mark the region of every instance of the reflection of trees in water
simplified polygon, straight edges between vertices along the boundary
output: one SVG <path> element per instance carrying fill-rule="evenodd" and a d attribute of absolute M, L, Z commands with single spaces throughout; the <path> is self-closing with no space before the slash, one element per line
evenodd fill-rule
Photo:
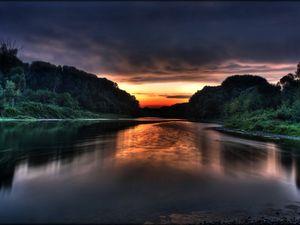
<path fill-rule="evenodd" d="M 283 141 L 279 143 L 278 144 L 278 145 L 282 151 L 281 158 L 281 163 L 283 167 L 287 170 L 289 174 L 293 173 L 295 185 L 296 185 L 299 191 L 300 187 L 300 158 L 299 154 L 300 146 L 300 142 L 296 141 Z"/>
<path fill-rule="evenodd" d="M 101 151 L 99 160 L 105 160 L 106 157 L 115 154 L 117 143 L 122 144 L 122 138 L 127 138 L 126 136 L 117 138 L 117 131 L 139 123 L 135 121 L 124 121 L 114 122 L 110 121 L 102 122 L 86 122 L 66 122 L 0 123 L 0 190 L 3 188 L 9 189 L 12 184 L 16 167 L 25 162 L 30 167 L 44 166 L 51 162 L 56 161 L 60 163 L 72 163 L 76 158 L 88 151 Z M 277 173 L 285 172 L 281 175 L 288 176 L 293 175 L 297 187 L 300 188 L 300 158 L 292 154 L 299 152 L 300 143 L 291 142 L 283 142 L 276 144 L 248 145 L 246 140 L 244 144 L 239 142 L 220 139 L 220 134 L 213 131 L 204 130 L 196 124 L 192 126 L 177 126 L 170 124 L 166 124 L 162 127 L 168 128 L 168 132 L 173 130 L 177 132 L 185 129 L 189 132 L 183 133 L 174 133 L 175 136 L 181 137 L 188 142 L 193 142 L 192 145 L 182 143 L 184 147 L 188 148 L 193 146 L 201 152 L 196 160 L 200 166 L 205 166 L 216 172 L 227 173 L 226 174 L 243 172 L 250 173 L 265 172 Z M 182 149 L 178 149 L 178 155 L 185 154 Z M 172 146 L 173 140 L 168 139 L 167 142 Z M 146 137 L 151 141 L 151 135 Z M 275 150 L 277 154 L 272 154 Z"/>
<path fill-rule="evenodd" d="M 293 157 L 291 153 L 282 152 L 281 154 L 280 161 L 280 162 L 282 166 L 286 171 L 291 172 L 292 170 L 293 161 Z"/>
<path fill-rule="evenodd" d="M 290 177 L 294 174 L 294 182 L 298 189 L 300 189 L 300 156 L 297 156 L 297 152 L 299 152 L 300 147 L 300 143 L 296 142 L 284 141 L 284 142 L 268 144 L 266 142 L 265 148 L 257 148 L 253 146 L 243 145 L 232 142 L 225 142 L 221 144 L 221 155 L 222 161 L 225 172 L 231 173 L 241 171 L 254 172 L 259 172 L 259 170 L 266 170 L 260 172 L 270 173 L 277 173 L 278 176 L 283 175 L 287 176 L 286 178 Z M 277 171 L 266 171 L 272 169 Z"/>
<path fill-rule="evenodd" d="M 23 122 L 13 123 L 0 123 L 0 190 L 3 188 L 7 189 L 11 187 L 16 167 L 20 164 L 22 160 L 25 160 L 29 167 L 33 167 L 42 166 L 53 161 L 58 161 L 66 163 L 70 163 L 78 156 L 87 151 L 101 150 L 104 155 L 113 154 L 112 150 L 116 144 L 116 139 L 117 131 L 136 124 L 135 122 L 127 122 L 123 121 L 117 122 L 113 121 L 97 122 L 35 122 L 27 123 Z M 98 142 L 88 142 L 100 139 Z"/>
<path fill-rule="evenodd" d="M 194 132 L 195 138 L 195 143 L 200 151 L 201 151 L 201 158 L 200 163 L 202 166 L 209 167 L 209 169 L 214 171 L 215 172 L 219 173 L 220 171 L 222 174 L 222 167 L 220 161 L 220 142 L 218 141 L 220 137 L 220 134 L 211 130 L 207 129 L 204 127 L 200 128 L 205 130 Z"/>
<path fill-rule="evenodd" d="M 232 173 L 240 171 L 242 172 L 246 171 L 248 173 L 253 173 L 255 169 L 261 169 L 256 166 L 267 162 L 267 160 L 268 154 L 267 149 L 258 148 L 244 144 L 231 142 L 222 142 L 220 152 L 221 156 L 221 160 L 225 171 L 223 172 Z"/>
<path fill-rule="evenodd" d="M 295 183 L 298 189 L 300 189 L 300 157 L 295 157 L 294 160 L 294 169 Z"/>
<path fill-rule="evenodd" d="M 300 146 L 300 142 L 290 141 L 282 141 L 277 143 L 259 142 L 252 140 L 237 141 L 234 137 L 219 136 L 214 132 L 207 130 L 206 132 L 200 131 L 195 133 L 195 143 L 201 152 L 201 160 L 199 163 L 202 165 L 208 166 L 216 172 L 231 174 L 235 174 L 235 175 L 244 173 L 251 174 L 261 174 L 267 176 L 274 176 L 283 177 L 286 179 L 294 179 L 295 184 L 299 190 L 300 188 L 300 154 L 298 157 Z"/>

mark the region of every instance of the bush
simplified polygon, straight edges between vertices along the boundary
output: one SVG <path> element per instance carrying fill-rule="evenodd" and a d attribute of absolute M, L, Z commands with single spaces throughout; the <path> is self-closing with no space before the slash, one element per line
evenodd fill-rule
<path fill-rule="evenodd" d="M 77 100 L 73 99 L 69 93 L 61 93 L 63 94 L 58 94 L 56 100 L 56 104 L 60 106 L 71 107 L 69 108 L 78 109 L 79 107 L 79 105 Z"/>
<path fill-rule="evenodd" d="M 3 117 L 15 117 L 21 114 L 21 112 L 15 107 L 6 107 L 2 114 Z"/>
<path fill-rule="evenodd" d="M 73 98 L 72 97 L 69 93 L 55 93 L 48 90 L 39 90 L 35 91 L 31 90 L 27 90 L 24 94 L 23 100 L 26 101 L 36 102 L 46 104 L 51 104 L 60 106 L 65 107 L 69 107 L 75 109 L 79 109 L 79 105 L 77 100 Z"/>
<path fill-rule="evenodd" d="M 98 114 L 97 114 L 87 111 L 80 110 L 74 109 L 67 107 L 61 107 L 56 105 L 50 104 L 45 104 L 34 102 L 24 102 L 17 105 L 19 106 L 13 107 L 6 107 L 3 112 L 2 115 L 3 117 L 16 118 L 21 118 L 25 119 L 26 118 L 49 119 L 66 119 L 87 118 L 98 118 L 102 117 Z"/>
<path fill-rule="evenodd" d="M 285 120 L 292 120 L 293 118 L 293 110 L 285 105 L 282 105 L 280 108 L 275 111 L 274 115 L 274 119 Z"/>

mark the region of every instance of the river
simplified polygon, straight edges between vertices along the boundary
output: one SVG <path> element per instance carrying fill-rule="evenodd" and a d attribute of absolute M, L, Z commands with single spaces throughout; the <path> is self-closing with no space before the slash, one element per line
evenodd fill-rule
<path fill-rule="evenodd" d="M 290 218 L 298 216 L 300 211 L 300 145 L 296 142 L 275 143 L 252 140 L 221 133 L 212 129 L 217 124 L 199 123 L 184 121 L 158 121 L 152 123 L 136 124 L 129 121 L 41 122 L 6 122 L 0 124 L 0 223 L 104 223 L 187 222 L 191 223 L 201 220 L 225 219 L 225 217 L 240 218 L 260 216 L 274 217 L 283 215 Z"/>

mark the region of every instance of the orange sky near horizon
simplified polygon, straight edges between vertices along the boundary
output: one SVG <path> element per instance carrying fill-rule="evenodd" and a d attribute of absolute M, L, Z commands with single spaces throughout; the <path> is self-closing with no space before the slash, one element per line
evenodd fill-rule
<path fill-rule="evenodd" d="M 180 82 L 175 82 L 153 83 L 147 83 L 139 84 L 123 83 L 118 83 L 120 88 L 128 92 L 136 97 L 140 104 L 140 107 L 157 107 L 175 105 L 173 104 L 188 102 L 190 96 L 191 96 L 198 90 L 202 89 L 206 84 L 202 83 Z"/>
<path fill-rule="evenodd" d="M 105 77 L 113 81 L 118 83 L 119 88 L 122 89 L 135 96 L 138 101 L 139 101 L 140 107 L 157 107 L 175 105 L 173 104 L 188 102 L 189 98 L 197 91 L 202 89 L 205 85 L 212 86 L 220 85 L 225 78 L 237 74 L 252 74 L 261 76 L 265 78 L 271 83 L 276 84 L 280 78 L 290 72 L 294 72 L 296 68 L 295 64 L 283 64 L 261 63 L 244 63 L 238 62 L 241 67 L 247 67 L 247 71 L 241 70 L 237 70 L 237 71 L 222 69 L 222 67 L 215 71 L 205 71 L 198 74 L 194 74 L 195 77 L 199 76 L 199 80 L 203 79 L 203 81 L 173 81 L 151 82 L 147 81 L 140 83 L 126 81 L 126 75 L 103 75 L 100 77 Z M 200 77 L 199 74 L 202 74 L 205 73 L 207 77 Z M 182 76 L 183 80 L 184 76 Z"/>

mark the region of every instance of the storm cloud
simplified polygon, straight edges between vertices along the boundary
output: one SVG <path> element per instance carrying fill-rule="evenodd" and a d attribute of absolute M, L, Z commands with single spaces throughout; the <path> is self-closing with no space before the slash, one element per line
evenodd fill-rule
<path fill-rule="evenodd" d="M 109 75 L 118 81 L 135 83 L 154 82 L 187 81 L 196 82 L 219 82 L 229 75 L 250 73 L 255 74 L 267 74 L 271 80 L 279 78 L 275 74 L 283 75 L 288 71 L 293 73 L 295 65 L 300 59 L 300 16 L 300 3 L 293 2 L 149 2 L 63 2 L 0 2 L 0 38 L 16 40 L 23 47 L 19 56 L 25 61 L 44 60 L 52 63 L 72 65 L 101 76 Z"/>

